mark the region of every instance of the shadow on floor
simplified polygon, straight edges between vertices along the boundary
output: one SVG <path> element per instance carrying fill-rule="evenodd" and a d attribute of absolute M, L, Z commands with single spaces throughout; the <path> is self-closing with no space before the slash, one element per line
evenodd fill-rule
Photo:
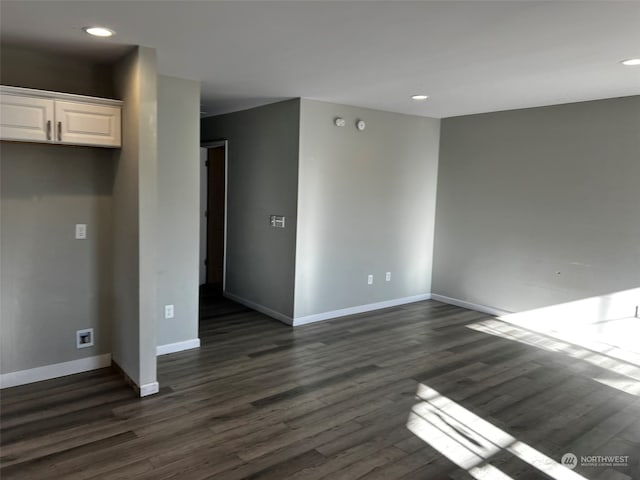
<path fill-rule="evenodd" d="M 205 284 L 200 286 L 199 311 L 199 320 L 207 322 L 221 320 L 224 316 L 235 313 L 249 311 L 248 308 L 224 297 L 220 288 L 215 286 Z"/>

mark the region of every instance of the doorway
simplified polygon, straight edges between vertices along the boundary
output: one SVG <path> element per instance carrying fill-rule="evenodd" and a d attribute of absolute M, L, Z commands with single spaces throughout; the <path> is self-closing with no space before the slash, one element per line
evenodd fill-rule
<path fill-rule="evenodd" d="M 204 164 L 203 175 L 206 179 L 206 196 L 202 199 L 206 201 L 202 215 L 202 228 L 205 234 L 201 240 L 205 245 L 200 254 L 205 256 L 203 260 L 204 271 L 200 281 L 204 280 L 204 287 L 209 295 L 222 296 L 225 282 L 225 243 L 226 221 L 226 169 L 227 141 L 203 145 L 206 150 L 204 157 Z"/>
<path fill-rule="evenodd" d="M 200 320 L 208 323 L 227 318 L 224 316 L 234 312 L 246 311 L 247 308 L 224 297 L 226 285 L 226 241 L 227 219 L 227 200 L 228 142 L 225 140 L 201 144 L 201 222 L 200 255 L 201 259 L 200 280 Z"/>

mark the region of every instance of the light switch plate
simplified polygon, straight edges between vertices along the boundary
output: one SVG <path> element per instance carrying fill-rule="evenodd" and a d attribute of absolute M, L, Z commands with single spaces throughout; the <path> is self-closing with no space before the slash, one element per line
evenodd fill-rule
<path fill-rule="evenodd" d="M 285 217 L 281 215 L 271 215 L 270 218 L 270 224 L 272 227 L 279 228 L 285 228 Z"/>
<path fill-rule="evenodd" d="M 87 237 L 87 225 L 85 224 L 76 224 L 75 227 L 75 239 L 86 239 Z"/>

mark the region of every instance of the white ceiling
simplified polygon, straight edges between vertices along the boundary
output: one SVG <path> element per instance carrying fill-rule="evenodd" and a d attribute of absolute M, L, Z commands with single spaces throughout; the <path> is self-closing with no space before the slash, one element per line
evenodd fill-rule
<path fill-rule="evenodd" d="M 640 94 L 640 67 L 622 67 L 619 60 L 640 56 L 640 2 L 590 1 L 442 1 L 438 2 L 368 1 L 218 1 L 170 0 L 112 1 L 105 0 L 61 1 L 2 0 L 0 7 L 1 42 L 56 50 L 106 60 L 122 54 L 126 46 L 137 44 L 157 48 L 160 74 L 201 80 L 204 110 L 213 115 L 293 97 L 301 97 L 423 116 L 442 117 Z M 87 37 L 80 28 L 94 23 L 114 28 L 118 35 L 106 41 Z M 416 92 L 431 95 L 427 101 L 418 103 L 408 98 Z"/>

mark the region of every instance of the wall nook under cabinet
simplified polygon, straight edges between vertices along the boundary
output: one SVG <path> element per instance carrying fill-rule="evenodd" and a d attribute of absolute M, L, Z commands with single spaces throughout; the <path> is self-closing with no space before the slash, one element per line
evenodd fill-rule
<path fill-rule="evenodd" d="M 0 86 L 0 139 L 4 140 L 107 147 L 121 147 L 121 115 L 122 101 L 15 87 Z"/>

